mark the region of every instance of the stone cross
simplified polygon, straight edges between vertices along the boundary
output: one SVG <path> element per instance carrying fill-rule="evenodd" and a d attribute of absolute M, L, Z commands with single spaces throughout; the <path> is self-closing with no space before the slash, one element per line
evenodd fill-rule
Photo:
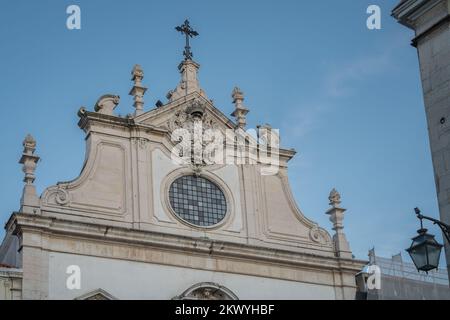
<path fill-rule="evenodd" d="M 177 26 L 175 29 L 185 35 L 186 40 L 185 51 L 184 49 L 183 55 L 185 56 L 185 60 L 192 60 L 193 54 L 191 50 L 190 43 L 190 39 L 199 35 L 198 32 L 194 31 L 190 25 L 189 21 L 185 20 L 184 24 L 180 26 Z"/>

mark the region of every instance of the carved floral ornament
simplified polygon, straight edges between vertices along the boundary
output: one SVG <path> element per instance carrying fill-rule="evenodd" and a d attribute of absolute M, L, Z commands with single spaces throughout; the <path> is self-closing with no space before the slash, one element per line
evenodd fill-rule
<path fill-rule="evenodd" d="M 206 111 L 206 106 L 204 102 L 199 99 L 195 99 L 189 104 L 175 113 L 167 123 L 168 128 L 172 134 L 172 141 L 178 142 L 180 147 L 179 151 L 175 151 L 179 157 L 184 157 L 186 152 L 191 155 L 189 163 L 192 167 L 194 174 L 199 175 L 202 169 L 205 164 L 203 160 L 203 152 L 207 145 L 210 139 L 204 137 L 209 137 L 212 129 L 217 128 L 217 124 L 213 119 Z M 187 135 L 181 132 L 185 130 Z M 186 139 L 188 135 L 190 138 Z"/>
<path fill-rule="evenodd" d="M 194 166 L 194 173 L 198 174 L 202 166 L 209 165 L 238 164 L 262 164 L 260 168 L 262 175 L 274 175 L 278 173 L 280 168 L 279 141 L 279 132 L 267 125 L 257 127 L 257 132 L 253 131 L 256 137 L 239 126 L 227 129 L 220 128 L 217 122 L 209 113 L 206 107 L 206 102 L 201 99 L 195 99 L 175 112 L 167 122 L 167 127 L 171 135 L 171 140 L 175 145 L 172 149 L 172 160 L 177 164 L 184 165 L 189 164 Z"/>
<path fill-rule="evenodd" d="M 192 293 L 190 298 L 194 299 L 203 300 L 226 300 L 225 297 L 224 293 L 214 288 L 210 288 L 206 287 L 204 288 L 200 288 L 196 290 Z"/>
<path fill-rule="evenodd" d="M 203 131 L 214 128 L 216 124 L 214 121 L 206 111 L 206 107 L 204 103 L 199 99 L 195 99 L 187 106 L 177 111 L 171 119 L 167 123 L 168 129 L 172 132 L 178 129 L 188 129 L 192 134 L 194 127 L 194 121 L 201 121 Z"/>

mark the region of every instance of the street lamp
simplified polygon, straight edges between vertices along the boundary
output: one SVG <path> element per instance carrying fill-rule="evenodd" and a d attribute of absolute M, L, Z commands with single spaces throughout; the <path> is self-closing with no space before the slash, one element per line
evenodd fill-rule
<path fill-rule="evenodd" d="M 421 224 L 421 227 L 418 231 L 418 236 L 414 237 L 411 246 L 406 250 L 411 257 L 418 271 L 423 271 L 427 272 L 438 268 L 441 251 L 443 246 L 436 241 L 435 236 L 427 233 L 428 230 L 423 227 L 423 219 L 431 221 L 439 226 L 443 232 L 447 240 L 450 242 L 450 226 L 430 217 L 423 216 L 418 208 L 415 208 L 415 212 Z"/>

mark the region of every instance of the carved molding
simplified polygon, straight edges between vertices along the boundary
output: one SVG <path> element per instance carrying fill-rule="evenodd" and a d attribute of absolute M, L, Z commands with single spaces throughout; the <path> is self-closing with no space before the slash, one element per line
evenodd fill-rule
<path fill-rule="evenodd" d="M 193 133 L 194 124 L 194 120 L 197 116 L 200 121 L 201 121 L 203 132 L 209 129 L 212 129 L 217 127 L 216 123 L 209 113 L 206 110 L 206 104 L 199 99 L 195 99 L 187 105 L 175 112 L 173 116 L 167 122 L 167 128 L 172 132 L 177 129 L 184 129 L 188 130 Z"/>
<path fill-rule="evenodd" d="M 102 289 L 98 289 L 93 291 L 92 291 L 74 299 L 75 300 L 118 300 L 118 299 Z"/>
<path fill-rule="evenodd" d="M 133 145 L 138 145 L 141 150 L 145 149 L 149 141 L 147 140 L 149 139 L 141 138 L 134 138 L 132 141 Z"/>
<path fill-rule="evenodd" d="M 233 292 L 227 288 L 215 283 L 206 282 L 202 283 L 199 283 L 191 287 L 184 292 L 179 296 L 172 299 L 174 300 L 239 300 L 237 296 Z"/>
<path fill-rule="evenodd" d="M 44 241 L 28 238 L 26 245 L 35 244 L 43 250 L 47 250 L 78 255 L 88 255 L 106 258 L 130 260 L 129 252 L 134 251 L 132 261 L 186 267 L 186 254 L 190 259 L 190 267 L 218 272 L 234 272 L 246 275 L 258 276 L 328 285 L 343 285 L 330 274 L 336 272 L 347 275 L 354 279 L 354 275 L 361 270 L 365 261 L 350 259 L 337 259 L 333 256 L 307 253 L 303 250 L 294 251 L 228 242 L 221 241 L 215 246 L 211 246 L 212 240 L 203 238 L 194 239 L 177 234 L 165 234 L 140 230 L 134 230 L 128 227 L 110 227 L 106 236 L 104 226 L 99 224 L 73 221 L 64 218 L 56 219 L 51 217 L 37 216 L 29 214 L 14 214 L 7 225 L 7 230 L 16 230 L 20 233 L 23 229 L 38 234 L 50 240 Z M 217 264 L 205 266 L 204 259 L 212 256 L 218 260 Z M 319 273 L 328 272 L 331 277 L 313 277 Z M 123 246 L 124 250 L 111 250 L 107 249 L 118 245 Z M 260 268 L 248 268 L 248 263 L 262 266 Z M 168 260 L 168 255 L 173 255 L 173 259 Z M 166 254 L 156 254 L 163 251 Z M 281 274 L 273 271 L 283 271 Z"/>

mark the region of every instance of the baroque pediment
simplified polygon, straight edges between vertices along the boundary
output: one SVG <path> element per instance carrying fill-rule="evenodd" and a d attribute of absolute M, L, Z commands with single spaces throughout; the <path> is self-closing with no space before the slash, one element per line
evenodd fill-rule
<path fill-rule="evenodd" d="M 196 92 L 184 98 L 174 101 L 160 107 L 147 112 L 135 118 L 134 120 L 136 124 L 140 124 L 152 126 L 172 132 L 177 129 L 189 129 L 192 127 L 194 120 L 198 115 L 204 129 L 216 129 L 224 132 L 228 129 L 235 130 L 235 124 L 218 109 L 214 106 L 212 102 Z"/>
<path fill-rule="evenodd" d="M 228 241 L 248 241 L 250 236 L 254 245 L 266 244 L 274 248 L 288 248 L 304 252 L 335 256 L 334 243 L 329 233 L 304 216 L 295 203 L 287 179 L 287 163 L 296 154 L 295 150 L 281 149 L 279 132 L 268 124 L 259 126 L 255 129 L 248 128 L 246 118 L 249 110 L 244 103 L 244 93 L 236 86 L 231 95 L 234 108 L 230 119 L 209 99 L 201 88 L 197 78 L 198 64 L 189 60 L 180 63 L 181 80 L 176 89 L 169 92 L 166 103 L 158 101 L 152 110 L 144 112 L 144 95 L 147 89 L 142 82 L 144 73 L 138 64 L 133 68 L 132 75 L 133 86 L 130 93 L 134 98 L 135 112 L 124 117 L 116 115 L 114 111 L 120 101 L 120 97 L 112 94 L 103 95 L 94 106 L 94 112 L 81 108 L 78 114 L 80 118 L 79 127 L 86 132 L 87 153 L 81 173 L 76 179 L 59 183 L 46 189 L 38 200 L 32 185 L 26 186 L 25 199 L 27 212 L 38 213 L 54 217 L 70 216 L 73 220 L 106 222 L 117 227 L 172 233 L 185 236 L 202 235 L 207 232 L 209 236 Z M 221 187 L 226 199 L 227 217 L 224 224 L 205 229 L 182 223 L 170 203 L 170 186 L 180 175 L 187 176 L 206 177 Z M 23 160 L 24 170 L 30 185 L 34 180 L 34 169 L 39 158 L 34 154 L 35 145 L 32 139 L 25 139 Z M 330 214 L 337 223 L 342 220 L 343 209 L 335 208 Z M 210 295 L 209 289 L 203 289 L 194 293 L 195 298 Z M 187 204 L 190 211 L 198 201 L 188 194 Z M 245 227 L 246 219 L 252 219 L 257 231 Z M 337 193 L 332 193 L 333 202 L 339 201 Z M 105 236 L 110 230 L 109 225 L 105 230 Z"/>

